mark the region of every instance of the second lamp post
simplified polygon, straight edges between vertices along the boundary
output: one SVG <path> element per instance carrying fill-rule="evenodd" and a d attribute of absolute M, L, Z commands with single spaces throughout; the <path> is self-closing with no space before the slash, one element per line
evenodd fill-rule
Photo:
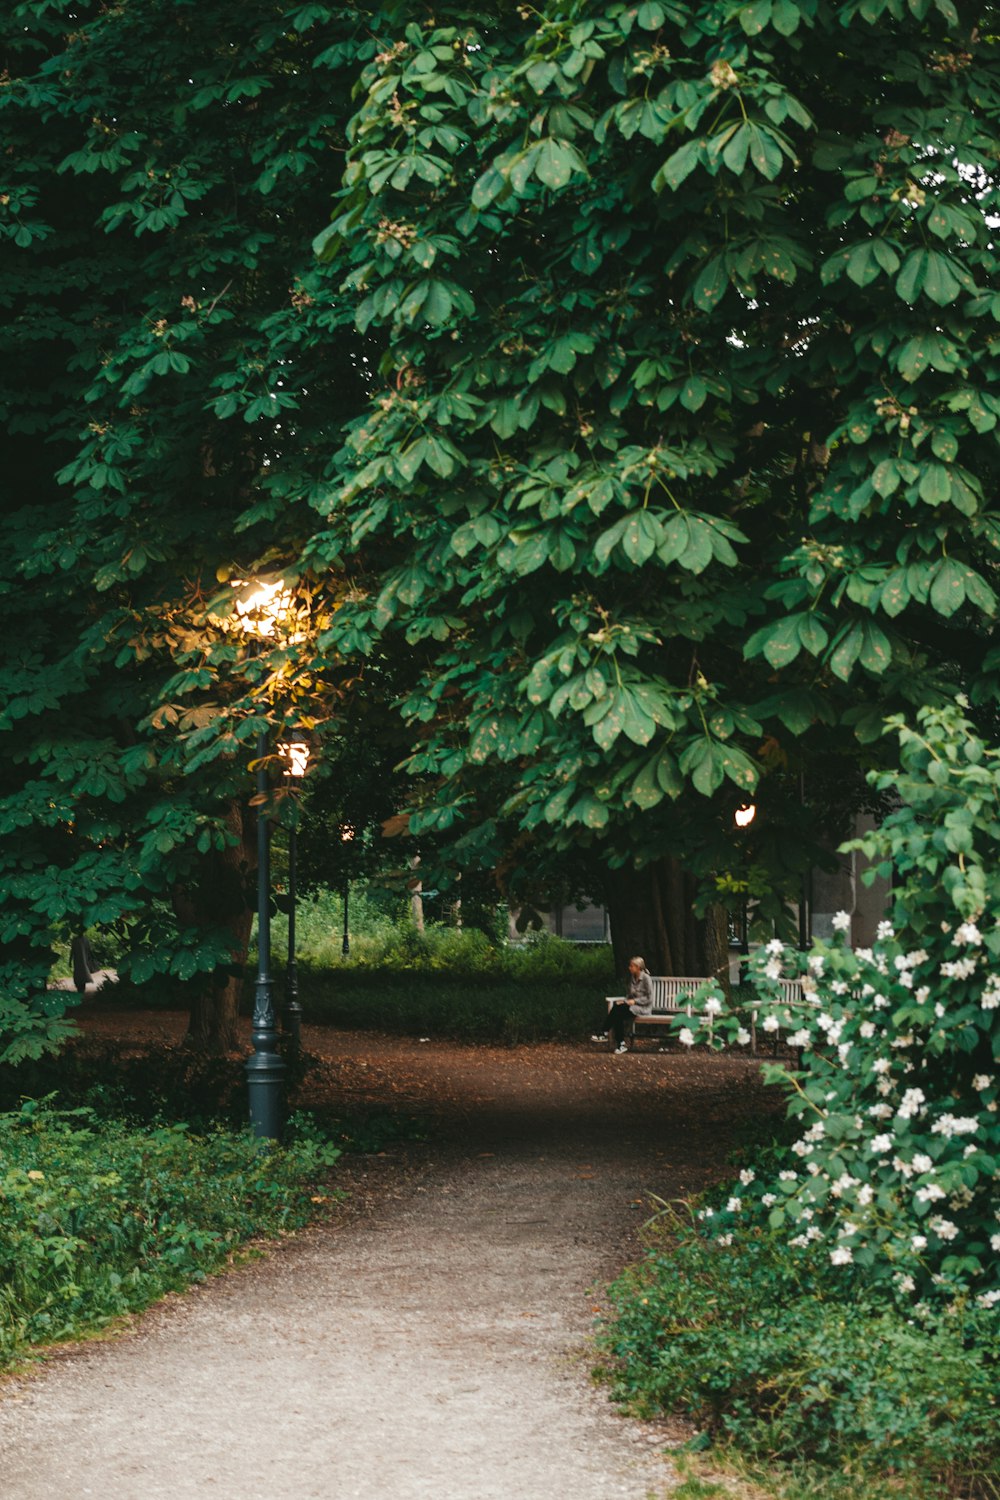
<path fill-rule="evenodd" d="M 343 884 L 343 901 L 344 907 L 343 924 L 342 957 L 348 957 L 350 952 L 349 925 L 348 911 L 349 895 L 350 873 L 347 862 L 349 848 L 355 836 L 354 826 L 349 822 L 341 825 L 340 835 L 344 850 L 345 862 Z"/>
<path fill-rule="evenodd" d="M 301 1018 L 302 1010 L 299 998 L 296 950 L 297 817 L 298 810 L 296 803 L 289 828 L 288 841 L 288 938 L 285 992 L 284 1025 L 294 1048 L 297 1052 L 301 1044 Z M 298 789 L 308 769 L 310 754 L 310 745 L 303 731 L 294 728 L 285 741 L 279 742 L 278 749 L 285 763 L 284 775 L 290 779 L 292 786 Z"/>

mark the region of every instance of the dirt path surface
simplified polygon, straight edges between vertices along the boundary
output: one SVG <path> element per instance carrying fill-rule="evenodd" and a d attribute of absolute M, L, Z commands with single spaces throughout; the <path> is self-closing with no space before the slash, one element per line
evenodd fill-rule
<path fill-rule="evenodd" d="M 669 1199 L 693 1191 L 719 1173 L 747 1115 L 761 1108 L 756 1068 L 736 1058 L 650 1054 L 615 1057 L 594 1048 L 549 1045 L 504 1049 L 305 1029 L 306 1048 L 327 1060 L 322 1076 L 348 1107 L 382 1102 L 430 1121 L 431 1140 L 346 1164 L 352 1195 L 349 1207 L 256 1261 L 154 1309 L 122 1337 L 60 1353 L 40 1374 L 0 1385 L 0 1490 L 5 1500 L 52 1500 L 91 1495 L 107 1500 L 348 1500 L 659 1500 L 673 1489 L 666 1427 L 623 1419 L 589 1381 L 586 1342 L 603 1284 L 634 1255 L 650 1192 Z M 134 1022 L 152 1036 L 176 1039 L 183 1018 L 163 1015 Z"/>

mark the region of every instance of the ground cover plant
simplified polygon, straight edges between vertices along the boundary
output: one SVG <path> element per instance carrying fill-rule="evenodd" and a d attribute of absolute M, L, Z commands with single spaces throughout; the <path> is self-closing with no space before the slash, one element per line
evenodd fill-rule
<path fill-rule="evenodd" d="M 921 712 L 915 727 L 895 720 L 903 769 L 895 782 L 901 805 L 864 844 L 896 878 L 894 907 L 872 950 L 851 951 L 844 942 L 845 916 L 833 942 L 796 955 L 776 941 L 761 956 L 758 975 L 765 1032 L 782 1030 L 801 1052 L 801 1066 L 770 1065 L 769 1078 L 785 1090 L 796 1138 L 783 1154 L 744 1168 L 732 1190 L 682 1226 L 674 1220 L 669 1254 L 655 1244 L 645 1264 L 616 1287 L 617 1316 L 606 1330 L 606 1346 L 618 1361 L 618 1392 L 640 1403 L 678 1405 L 705 1420 L 709 1428 L 771 1452 L 802 1451 L 822 1463 L 911 1473 L 934 1493 L 1000 1494 L 1000 1426 L 996 1419 L 1000 1353 L 1000 1121 L 997 1076 L 1000 1047 L 1000 877 L 1000 752 L 979 739 L 959 704 Z M 683 1027 L 684 1041 L 744 1041 L 744 1016 L 727 1011 L 722 993 L 707 994 L 713 1027 Z M 777 981 L 799 974 L 804 1003 L 785 1005 Z"/>
<path fill-rule="evenodd" d="M 288 1112 L 282 1144 L 262 1148 L 246 1131 L 246 1082 L 243 1056 L 208 1057 L 183 1049 L 85 1037 L 70 1041 L 59 1053 L 0 1068 L 0 1369 L 24 1356 L 32 1346 L 93 1333 L 121 1315 L 140 1310 L 165 1293 L 202 1280 L 253 1241 L 298 1228 L 340 1196 L 333 1173 L 341 1153 L 381 1151 L 390 1141 L 423 1137 L 424 1127 L 413 1119 L 373 1108 L 343 1115 L 330 1100 L 303 1092 L 316 1060 L 289 1055 L 286 1075 Z"/>
<path fill-rule="evenodd" d="M 144 1129 L 120 1120 L 104 1120 L 87 1108 L 66 1110 L 29 1100 L 21 1109 L 0 1115 L 0 1194 L 4 1223 L 0 1246 L 0 1368 L 10 1365 L 36 1344 L 76 1337 L 100 1329 L 123 1314 L 139 1310 L 163 1294 L 201 1280 L 257 1236 L 273 1236 L 303 1225 L 332 1194 L 328 1178 L 340 1151 L 316 1136 L 265 1150 L 247 1134 L 218 1129 L 197 1136 L 182 1122 Z"/>

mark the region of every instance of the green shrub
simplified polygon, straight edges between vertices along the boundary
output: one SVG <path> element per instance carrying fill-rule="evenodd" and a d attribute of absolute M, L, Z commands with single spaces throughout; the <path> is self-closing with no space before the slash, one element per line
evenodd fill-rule
<path fill-rule="evenodd" d="M 604 1013 L 604 985 L 532 980 L 485 974 L 478 977 L 417 969 L 408 972 L 356 969 L 309 971 L 300 968 L 301 994 L 305 1021 L 319 1021 L 352 1029 L 370 1029 L 411 1035 L 442 1036 L 471 1041 L 512 1044 L 556 1038 L 580 1038 L 593 1029 L 597 1016 Z"/>
<path fill-rule="evenodd" d="M 711 1437 L 735 1442 L 743 1452 L 779 1458 L 803 1456 L 824 1465 L 871 1472 L 907 1474 L 935 1480 L 934 1493 L 989 1494 L 988 1481 L 1000 1477 L 1000 1432 L 997 1421 L 997 1316 L 971 1302 L 949 1313 L 922 1307 L 909 1317 L 869 1290 L 862 1274 L 847 1283 L 822 1256 L 791 1253 L 778 1236 L 762 1231 L 725 1244 L 707 1238 L 703 1227 L 667 1211 L 654 1223 L 648 1255 L 610 1288 L 615 1312 L 599 1333 L 617 1398 L 639 1412 L 682 1411 L 704 1424 Z"/>
<path fill-rule="evenodd" d="M 296 945 L 299 962 L 314 968 L 438 973 L 473 978 L 486 975 L 498 978 L 568 982 L 604 986 L 612 981 L 614 972 L 610 945 L 578 945 L 545 932 L 528 934 L 520 943 L 496 942 L 475 927 L 458 927 L 428 922 L 423 932 L 418 932 L 408 914 L 391 919 L 371 904 L 351 897 L 350 955 L 346 958 L 341 954 L 343 899 L 329 892 L 319 892 L 296 906 Z M 287 916 L 278 912 L 272 923 L 272 948 L 277 955 L 287 950 Z"/>
<path fill-rule="evenodd" d="M 253 1236 L 276 1234 L 303 1225 L 328 1194 L 324 1183 L 339 1151 L 321 1138 L 301 1139 L 290 1147 L 264 1149 L 248 1135 L 216 1130 L 200 1138 L 178 1124 L 143 1132 L 120 1122 L 102 1122 L 88 1109 L 60 1111 L 31 1102 L 17 1112 L 0 1115 L 0 1191 L 4 1224 L 0 1247 L 0 1365 L 10 1364 L 30 1345 L 74 1337 L 146 1305 L 167 1291 L 201 1280 Z"/>

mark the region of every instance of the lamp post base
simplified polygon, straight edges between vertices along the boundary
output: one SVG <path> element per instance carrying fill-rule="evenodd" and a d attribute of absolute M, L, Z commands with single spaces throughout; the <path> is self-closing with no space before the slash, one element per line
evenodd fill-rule
<path fill-rule="evenodd" d="M 278 1140 L 281 1134 L 282 1112 L 282 1096 L 285 1064 L 277 1050 L 278 1038 L 270 987 L 258 983 L 255 1005 L 252 1039 L 254 1050 L 246 1064 L 250 1124 L 256 1139 Z"/>

